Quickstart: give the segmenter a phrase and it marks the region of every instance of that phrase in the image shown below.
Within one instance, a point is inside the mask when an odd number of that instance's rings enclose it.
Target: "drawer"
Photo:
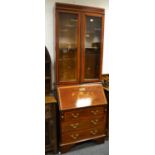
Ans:
[[[77,131],[73,132],[63,133],[61,139],[61,143],[64,143],[62,144],[67,143],[76,142],[83,141],[87,140],[92,139],[98,136],[102,136],[105,135],[105,130],[103,126],[98,126],[100,127],[92,128],[90,129]]]
[[[105,124],[106,116],[104,115],[99,115],[101,116],[89,118],[88,120],[81,120],[81,119],[79,120],[67,122],[62,122],[61,125],[61,131],[62,133],[66,132],[75,131],[83,129],[88,129],[100,126],[101,124]]]
[[[61,114],[61,120],[66,122],[69,121],[74,120],[89,119],[90,117],[94,117],[102,115],[104,115],[104,114],[107,110],[108,109],[104,106],[98,106],[96,107],[81,108],[68,111],[62,111]]]

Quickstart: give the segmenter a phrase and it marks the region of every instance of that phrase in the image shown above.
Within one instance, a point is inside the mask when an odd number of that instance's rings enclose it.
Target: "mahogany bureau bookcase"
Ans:
[[[75,144],[89,140],[93,140],[97,142],[103,142],[106,135],[107,100],[106,99],[101,82],[102,78],[102,69],[103,47],[104,18],[104,9],[92,7],[69,4],[56,3],[56,12],[55,10],[56,18],[55,26],[56,30],[55,36],[56,38],[56,78],[57,96],[59,104],[60,128],[60,142],[59,144],[61,152],[65,152],[69,150]]]

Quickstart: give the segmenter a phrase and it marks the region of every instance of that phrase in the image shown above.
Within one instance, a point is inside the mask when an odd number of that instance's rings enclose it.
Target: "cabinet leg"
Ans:
[[[77,143],[75,144],[70,144],[64,145],[60,145],[60,151],[62,154],[67,152],[70,151],[70,150],[74,145],[79,144],[81,143]],[[98,144],[106,142],[105,141],[105,137],[102,137],[98,138],[92,140]],[[88,139],[88,141],[89,141],[89,140]]]
[[[101,137],[101,138],[94,139],[94,141],[98,144],[106,142],[105,141],[105,137]]]
[[[65,153],[69,151],[74,145],[75,144],[70,144],[68,145],[60,146],[60,149],[61,153]]]

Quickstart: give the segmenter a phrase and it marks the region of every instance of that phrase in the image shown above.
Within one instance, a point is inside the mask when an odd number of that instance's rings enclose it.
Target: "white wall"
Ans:
[[[57,2],[68,3],[82,5],[91,6],[95,7],[99,7],[103,8],[108,9],[108,3],[109,5],[108,1],[110,0],[54,0]]]
[[[104,51],[103,66],[102,73],[109,73],[109,63],[108,40],[108,20],[108,10],[109,0],[45,0],[45,44],[51,56],[52,62],[53,63],[54,63],[55,55],[55,39],[54,41],[55,36],[55,32],[54,28],[55,22],[55,3],[58,2],[66,3],[75,4],[83,5],[96,7],[105,8],[105,26],[104,43]],[[54,64],[52,64],[52,78],[53,84],[55,80],[54,69]]]

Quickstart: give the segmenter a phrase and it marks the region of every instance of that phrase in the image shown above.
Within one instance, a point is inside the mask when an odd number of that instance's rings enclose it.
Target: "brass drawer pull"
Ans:
[[[73,112],[72,114],[71,114],[73,118],[78,118],[79,117],[79,113],[74,114]]]
[[[95,115],[100,111],[97,110],[92,110],[91,113]]]
[[[98,130],[93,130],[89,132],[93,135],[96,135],[98,132]]]
[[[79,134],[74,134],[70,135],[74,140],[78,138],[79,136]]]
[[[97,125],[98,121],[98,119],[94,119],[96,120],[91,120],[91,122],[93,125]]]
[[[76,129],[79,125],[79,123],[73,123],[75,124],[70,124],[70,126],[74,129]]]

